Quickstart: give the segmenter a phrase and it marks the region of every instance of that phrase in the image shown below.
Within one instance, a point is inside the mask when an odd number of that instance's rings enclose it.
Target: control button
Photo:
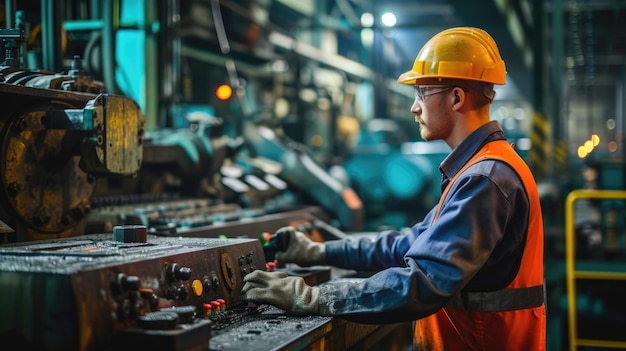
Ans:
[[[204,276],[206,277],[203,277],[203,282],[202,280],[204,290],[208,292],[209,291],[211,290],[212,286],[211,280],[210,280],[208,276]]]
[[[134,292],[139,290],[139,278],[136,276],[127,276],[125,280],[123,282],[123,289],[126,291],[130,291]]]
[[[233,270],[234,266],[232,262],[232,259],[228,253],[224,252],[221,256],[221,262],[222,274],[226,284],[226,287],[231,290],[234,290],[236,286],[236,282],[235,271]]]
[[[157,296],[152,289],[147,288],[143,288],[139,290],[141,297],[149,302],[151,307],[155,308],[158,304],[159,300],[158,294]]]
[[[118,242],[125,243],[147,243],[147,230],[146,226],[140,225],[124,225],[122,226],[115,226],[113,229],[113,240]]]
[[[219,278],[215,275],[213,275],[212,280],[212,285],[213,289],[217,289],[220,285],[220,283]]]
[[[197,296],[201,296],[203,293],[203,284],[200,280],[196,279],[191,283],[193,293]]]
[[[245,264],[246,260],[245,256],[239,256],[238,261],[239,265],[242,266]]]
[[[185,281],[190,279],[191,273],[191,269],[187,267],[181,267],[176,273],[176,277],[180,280],[181,280]]]
[[[138,291],[140,283],[138,276],[127,276],[123,273],[117,273],[114,277],[111,283],[111,289],[114,294],[120,294],[126,292],[131,292]]]
[[[217,313],[221,311],[221,306],[220,302],[219,302],[215,300],[209,302],[212,307],[212,309],[213,313]]]
[[[189,294],[189,289],[184,285],[180,285],[178,289],[178,299],[180,300],[184,300],[188,298]]]
[[[187,267],[181,267],[177,264],[176,263],[172,263],[168,265],[167,270],[167,276],[170,281],[183,280],[189,280],[191,275],[191,269]]]
[[[178,292],[176,287],[170,286],[172,287],[168,287],[165,293],[166,298],[172,300],[176,299],[177,298],[177,294]]]
[[[212,305],[209,303],[204,303],[203,306],[204,315],[204,319],[209,319],[212,313]]]
[[[255,255],[251,252],[246,255],[246,257],[247,263],[250,264],[253,262],[253,255]]]
[[[167,266],[166,273],[167,279],[170,281],[175,281],[176,279],[176,272],[179,268],[179,267],[176,263],[172,263]]]
[[[271,238],[272,234],[268,232],[262,232],[260,236],[260,240],[262,245],[265,246],[265,244],[269,243],[269,242]]]

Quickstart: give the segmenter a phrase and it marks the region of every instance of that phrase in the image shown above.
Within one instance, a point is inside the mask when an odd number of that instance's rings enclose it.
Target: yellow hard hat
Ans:
[[[405,72],[398,78],[398,82],[404,84],[419,84],[420,80],[432,78],[462,79],[502,85],[506,83],[506,71],[505,64],[501,57],[497,46],[493,38],[484,30],[471,27],[458,27],[445,30],[435,35],[425,44],[416,57],[412,70]]]

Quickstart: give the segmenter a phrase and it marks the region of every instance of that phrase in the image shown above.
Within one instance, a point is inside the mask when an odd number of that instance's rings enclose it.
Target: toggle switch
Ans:
[[[191,275],[191,269],[187,267],[180,267],[178,264],[174,263],[170,263],[167,268],[167,272],[166,272],[168,280],[173,281],[181,280],[185,281],[190,279]]]

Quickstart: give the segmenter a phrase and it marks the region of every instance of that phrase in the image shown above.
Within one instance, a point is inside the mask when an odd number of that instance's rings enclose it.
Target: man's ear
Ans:
[[[461,94],[463,93],[461,89],[454,89],[453,93],[454,95],[454,104],[452,108],[454,111],[458,110],[461,106],[460,104],[462,100],[462,98]]]

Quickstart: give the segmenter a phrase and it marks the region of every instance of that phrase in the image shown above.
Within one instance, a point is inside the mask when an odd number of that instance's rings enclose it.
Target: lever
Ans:
[[[277,252],[285,251],[289,244],[289,237],[288,232],[280,231],[274,234],[271,234],[267,232],[262,233],[260,237],[266,261],[267,262],[271,262],[275,260],[275,256]]]

